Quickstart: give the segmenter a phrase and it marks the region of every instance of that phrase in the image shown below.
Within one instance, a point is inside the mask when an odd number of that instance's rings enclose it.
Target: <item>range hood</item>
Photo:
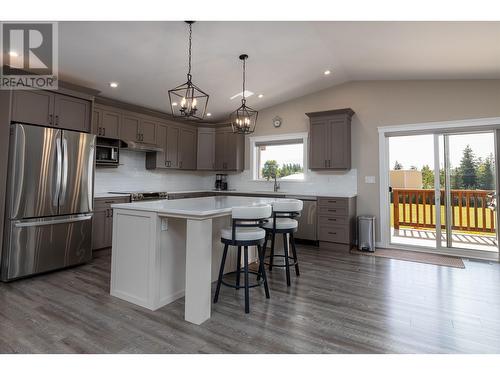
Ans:
[[[136,141],[126,140],[122,140],[121,148],[127,150],[143,152],[164,152],[163,148],[154,145],[142,143]]]

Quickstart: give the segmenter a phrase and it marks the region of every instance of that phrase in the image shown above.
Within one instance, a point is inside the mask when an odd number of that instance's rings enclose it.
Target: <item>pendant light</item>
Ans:
[[[191,69],[192,47],[192,26],[195,21],[186,21],[189,28],[188,68],[187,78],[187,82],[168,91],[172,115],[175,117],[183,117],[189,119],[193,119],[202,120],[205,115],[208,103],[209,95],[197,87],[192,81]]]
[[[230,115],[230,120],[232,127],[233,133],[242,134],[252,134],[255,130],[256,122],[257,124],[258,111],[251,108],[246,105],[245,91],[246,67],[246,61],[249,55],[243,54],[238,57],[243,62],[243,87],[241,105],[239,108]]]

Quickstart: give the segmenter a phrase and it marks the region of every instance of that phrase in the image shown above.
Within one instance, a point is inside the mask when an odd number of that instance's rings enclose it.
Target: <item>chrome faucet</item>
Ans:
[[[280,188],[280,184],[281,183],[277,182],[277,177],[278,176],[274,175],[274,192],[278,192]]]

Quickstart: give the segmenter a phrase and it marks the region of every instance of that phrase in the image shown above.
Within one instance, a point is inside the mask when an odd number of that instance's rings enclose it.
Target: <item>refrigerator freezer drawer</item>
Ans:
[[[53,270],[90,261],[92,254],[92,240],[91,236],[92,230],[92,214],[79,215],[57,216],[56,217],[10,221],[10,227],[8,253],[2,266],[2,280],[6,281],[29,275]]]

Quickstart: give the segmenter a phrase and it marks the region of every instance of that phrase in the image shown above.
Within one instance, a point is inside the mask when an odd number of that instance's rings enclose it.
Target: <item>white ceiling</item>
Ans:
[[[485,79],[500,78],[500,22],[196,22],[193,27],[193,82],[210,94],[209,110],[213,115],[212,119],[222,120],[240,104],[239,99],[229,100],[231,96],[241,91],[241,63],[237,56],[247,52],[247,89],[257,94],[246,101],[257,110],[347,81],[358,80],[445,79]],[[61,78],[100,90],[102,95],[163,111],[169,111],[167,90],[185,82],[187,63],[187,26],[178,22],[59,22],[59,69]],[[118,89],[112,89],[107,85],[111,81],[119,82]],[[322,74],[327,68],[333,72],[328,76]],[[258,93],[265,94],[262,99],[257,98]]]

